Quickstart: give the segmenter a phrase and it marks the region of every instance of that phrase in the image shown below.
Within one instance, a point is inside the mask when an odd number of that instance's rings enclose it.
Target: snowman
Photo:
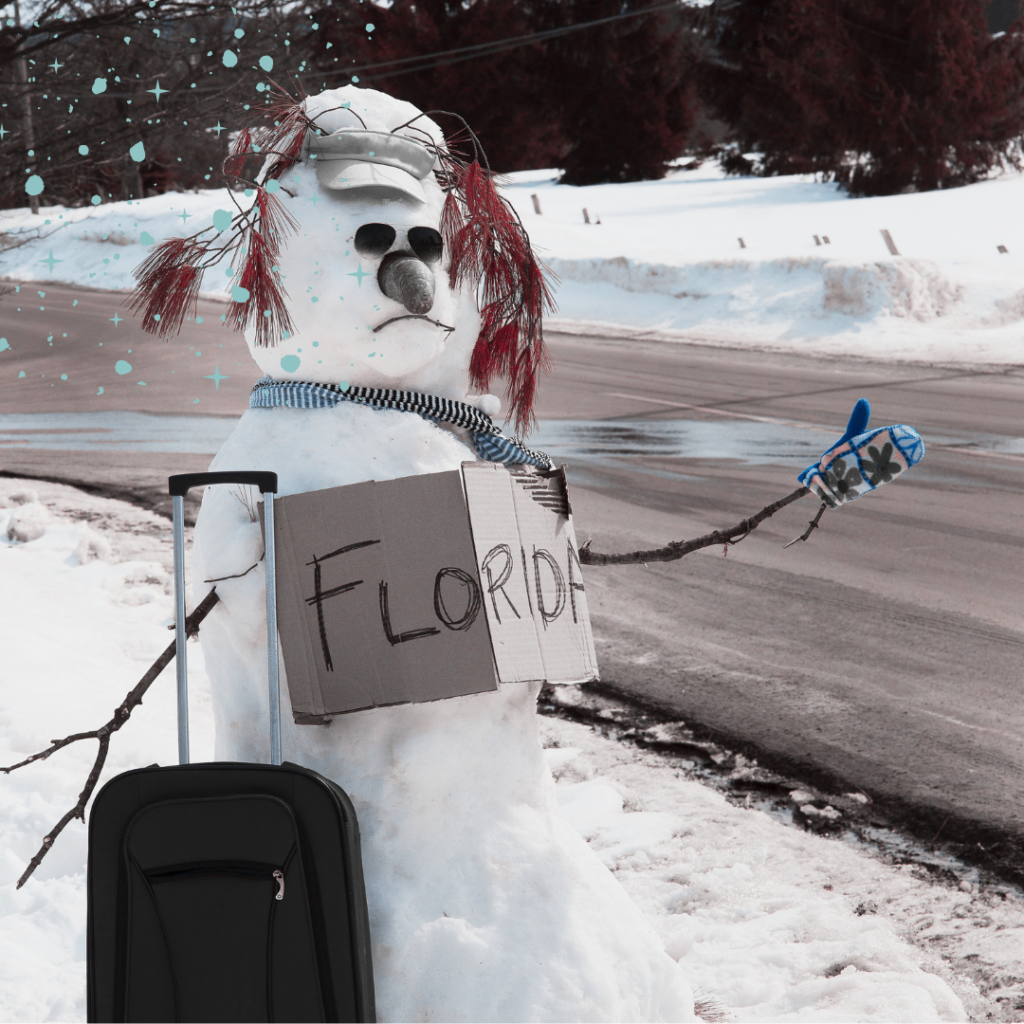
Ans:
[[[232,314],[264,375],[247,411],[210,466],[211,471],[272,470],[279,475],[279,495],[451,470],[478,458],[545,465],[545,457],[495,430],[481,432],[471,413],[497,414],[501,402],[481,390],[492,373],[505,375],[516,425],[528,427],[536,373],[543,363],[538,314],[546,293],[524,231],[478,164],[455,160],[438,125],[414,107],[376,91],[351,87],[328,91],[276,112],[274,127],[243,134],[236,143],[239,174],[245,152],[259,152],[262,166],[235,221],[248,231],[236,247]],[[612,874],[559,816],[552,777],[543,757],[535,708],[540,684],[515,683],[474,695],[338,715],[327,725],[297,725],[283,714],[283,757],[312,768],[342,785],[357,808],[371,927],[377,1008],[381,1020],[500,1021],[603,1021],[694,1020],[693,997],[683,973]],[[262,535],[253,500],[235,488],[208,488],[197,520],[192,566],[195,603],[215,585],[221,600],[202,627],[201,640],[213,694],[217,760],[268,761]],[[140,292],[145,325],[174,329],[197,293],[202,260],[221,259],[225,248],[183,240],[144,264]]]

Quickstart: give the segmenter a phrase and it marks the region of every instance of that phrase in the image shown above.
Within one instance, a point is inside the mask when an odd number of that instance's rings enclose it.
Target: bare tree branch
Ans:
[[[260,14],[272,6],[268,0],[258,0],[245,4],[222,0],[212,3],[207,0],[158,0],[152,5],[146,0],[131,0],[102,9],[90,5],[75,11],[76,17],[70,17],[64,3],[54,3],[33,16],[31,25],[5,27],[0,33],[0,62],[4,61],[8,53],[16,50],[23,55],[30,55],[40,50],[50,49],[55,41],[73,40],[81,35],[101,29],[128,25],[140,28],[151,23],[160,25],[226,12],[251,16]]]
[[[16,232],[0,231],[0,254],[49,237],[61,229],[60,225],[49,230],[35,229]]]
[[[109,732],[98,730],[92,734],[84,734],[78,738],[94,735],[99,737],[99,746],[97,756],[86,782],[85,786],[75,806],[67,812],[44,838],[42,844],[17,882],[16,888],[20,889],[40,864],[58,836],[71,820],[78,818],[84,822],[84,808],[95,786],[105,761],[110,741]]]
[[[822,504],[814,518],[809,521],[809,525],[807,529],[804,533],[788,543],[784,546],[784,550],[796,543],[800,541],[806,541],[814,529],[818,528],[820,519],[828,507],[826,503],[822,501]]]
[[[806,487],[800,487],[785,497],[764,508],[753,516],[724,531],[716,531],[692,540],[671,542],[662,548],[616,554],[604,554],[591,551],[589,539],[579,550],[580,564],[600,566],[632,564],[676,560],[693,551],[720,544],[725,545],[738,543],[762,522],[784,507],[810,493]]]
[[[16,887],[20,889],[39,865],[63,829],[76,817],[84,822],[86,806],[96,786],[107,756],[111,735],[124,725],[151,685],[175,656],[175,643],[166,648],[114,712],[112,719],[98,729],[70,735],[61,739],[52,741],[51,746],[14,765],[0,769],[4,775],[39,760],[44,760],[60,749],[80,740],[96,738],[99,742],[96,758],[76,803],[44,838],[41,846],[18,881]],[[186,620],[186,634],[191,637],[198,633],[200,624],[220,599],[214,588]]]

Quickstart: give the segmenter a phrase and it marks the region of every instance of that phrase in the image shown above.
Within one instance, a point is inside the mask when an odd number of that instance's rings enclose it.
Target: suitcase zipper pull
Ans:
[[[279,901],[284,899],[285,885],[283,872],[280,870],[273,870],[273,877],[276,881],[278,886],[278,890],[274,898]]]

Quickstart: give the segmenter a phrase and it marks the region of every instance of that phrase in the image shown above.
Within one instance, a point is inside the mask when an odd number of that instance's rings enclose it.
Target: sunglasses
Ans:
[[[355,248],[360,255],[369,258],[378,258],[388,252],[394,244],[398,233],[391,225],[379,223],[364,224],[357,230],[354,239]],[[443,257],[443,239],[438,231],[429,227],[411,227],[406,232],[408,243],[414,254],[422,261],[429,264],[436,263]]]

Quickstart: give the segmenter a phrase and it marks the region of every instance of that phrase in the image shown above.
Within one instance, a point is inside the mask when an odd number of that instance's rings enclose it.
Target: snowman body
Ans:
[[[283,697],[283,758],[317,770],[346,789],[357,809],[371,927],[377,1008],[381,1020],[693,1020],[693,998],[681,971],[615,878],[559,816],[552,779],[541,750],[536,712],[539,684],[505,684],[495,691],[430,703],[381,708],[333,718],[329,725],[294,725]],[[382,189],[363,188],[331,193],[320,186],[313,161],[301,160],[283,178],[284,201],[299,229],[283,246],[281,267],[295,331],[274,348],[251,350],[265,372],[276,379],[398,388],[469,401],[469,359],[480,326],[473,294],[449,288],[443,261],[432,268],[436,286],[430,321],[414,317],[377,287],[376,263],[356,251],[353,240],[359,225],[385,222],[396,228],[398,248],[409,227],[438,227],[444,195],[431,179],[423,201]],[[211,470],[271,470],[279,475],[279,495],[456,469],[477,456],[458,434],[410,413],[342,403],[332,408],[250,408],[212,463]],[[213,691],[217,760],[268,760],[265,592],[261,531],[250,496],[230,487],[208,489],[194,534],[193,575],[196,602],[214,585],[221,600],[202,626],[201,641]],[[378,93],[351,87],[307,99],[307,111],[327,132],[355,125],[389,131],[419,112]],[[441,140],[438,126],[421,118],[417,128]]]

